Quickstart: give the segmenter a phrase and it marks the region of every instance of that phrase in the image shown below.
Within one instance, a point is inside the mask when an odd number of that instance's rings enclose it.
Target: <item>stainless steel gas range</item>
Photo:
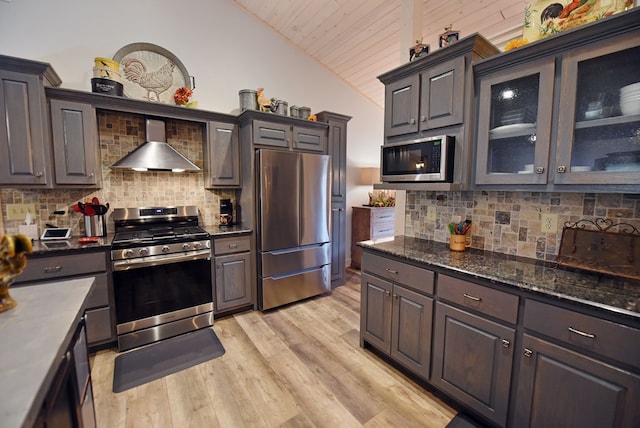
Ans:
[[[197,206],[174,206],[169,207],[117,208],[112,211],[116,233],[111,245],[111,254],[118,340],[118,350],[123,351],[195,330],[213,325],[213,304],[211,259],[212,255],[209,234],[199,226]]]

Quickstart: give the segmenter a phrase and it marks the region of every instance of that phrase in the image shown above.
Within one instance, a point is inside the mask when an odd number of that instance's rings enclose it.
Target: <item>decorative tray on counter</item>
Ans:
[[[615,223],[610,219],[598,218],[593,221],[584,219],[574,223],[568,222],[564,224],[557,264],[631,279],[640,279],[640,231],[633,225],[626,223]]]

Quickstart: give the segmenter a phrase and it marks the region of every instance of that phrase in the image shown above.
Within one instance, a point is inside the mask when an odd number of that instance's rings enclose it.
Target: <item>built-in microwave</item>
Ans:
[[[381,178],[383,182],[452,182],[455,142],[454,136],[444,136],[429,137],[394,143],[386,144],[381,147]]]

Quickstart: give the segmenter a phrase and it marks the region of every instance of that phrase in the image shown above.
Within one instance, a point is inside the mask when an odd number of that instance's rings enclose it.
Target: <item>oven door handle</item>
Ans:
[[[211,249],[206,250],[199,250],[186,253],[178,254],[152,256],[136,259],[131,259],[115,261],[112,262],[112,271],[122,271],[140,268],[177,263],[187,261],[206,259],[211,259]]]

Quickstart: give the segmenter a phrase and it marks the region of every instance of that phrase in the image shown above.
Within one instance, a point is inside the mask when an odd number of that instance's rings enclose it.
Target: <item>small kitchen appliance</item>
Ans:
[[[115,235],[111,245],[111,264],[113,273],[118,349],[123,351],[213,325],[213,303],[211,261],[212,254],[209,234],[198,225],[198,208],[194,206],[174,206],[170,207],[118,208],[113,211]]]
[[[455,149],[455,137],[443,135],[434,137],[417,139],[382,145],[381,150],[381,178],[383,182],[453,182],[453,168]]]
[[[220,214],[219,221],[221,227],[228,227],[233,225],[233,204],[230,199],[220,199]]]

